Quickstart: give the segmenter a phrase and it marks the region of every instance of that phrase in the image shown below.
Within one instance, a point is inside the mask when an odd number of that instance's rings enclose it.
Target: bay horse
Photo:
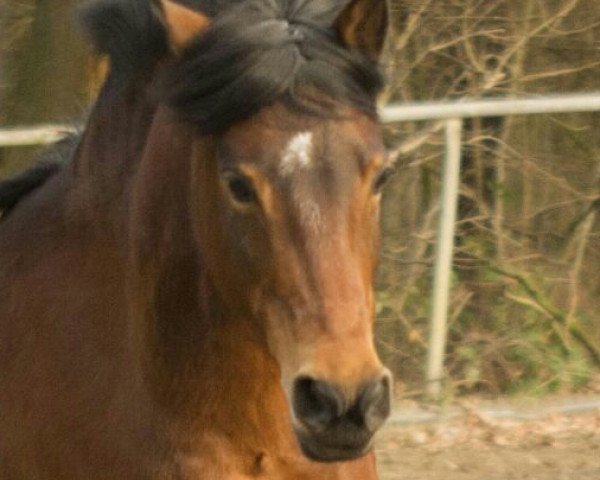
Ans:
[[[380,192],[389,172],[375,103],[383,82],[378,67],[389,16],[385,0],[248,0],[226,4],[214,15],[169,0],[96,0],[82,12],[83,26],[100,53],[109,55],[110,72],[70,162],[11,185],[18,198],[4,198],[11,208],[0,224],[0,480],[192,479],[197,480],[291,479],[371,480],[377,477],[371,441],[390,412],[391,378],[376,354],[373,338],[374,303],[372,285],[378,250]]]

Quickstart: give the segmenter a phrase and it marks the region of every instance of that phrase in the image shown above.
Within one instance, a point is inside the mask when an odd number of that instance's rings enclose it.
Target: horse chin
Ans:
[[[329,463],[355,460],[367,454],[372,449],[372,442],[370,441],[365,444],[357,445],[331,445],[303,433],[296,432],[299,444],[304,455],[310,460],[323,463]]]

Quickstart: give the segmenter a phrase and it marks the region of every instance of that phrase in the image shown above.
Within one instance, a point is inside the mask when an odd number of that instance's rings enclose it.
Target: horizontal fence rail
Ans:
[[[430,102],[387,106],[381,109],[381,118],[384,123],[433,120],[446,120],[454,118],[471,118],[476,117],[539,114],[568,113],[600,111],[600,92],[596,93],[560,95],[535,98],[499,98],[479,100],[463,100],[448,102]],[[70,133],[76,130],[73,126],[61,125],[43,125],[31,127],[0,129],[0,147],[30,146],[54,143]]]
[[[25,146],[46,145],[54,143],[69,135],[77,130],[73,127],[62,125],[41,125],[41,126],[17,128],[0,129],[0,147],[10,147]]]
[[[518,115],[563,113],[576,113],[600,111],[600,92],[596,93],[561,95],[532,98],[499,98],[479,100],[463,100],[451,102],[433,102],[385,106],[381,111],[381,118],[384,123],[431,120],[446,120],[454,118],[467,118]]]
[[[595,93],[559,95],[534,98],[498,98],[478,100],[466,100],[412,104],[392,105],[382,108],[380,112],[381,120],[385,123],[438,120],[446,125],[446,152],[441,182],[440,214],[436,244],[437,246],[434,272],[426,378],[426,391],[432,398],[437,398],[441,395],[444,376],[443,371],[447,338],[448,299],[451,287],[450,282],[453,258],[456,207],[459,195],[459,183],[461,152],[461,133],[464,119],[478,117],[497,117],[513,115],[548,114],[593,112],[600,111],[600,92]],[[75,128],[62,125],[49,125],[30,128],[0,130],[0,147],[28,146],[42,144],[51,144],[74,132]]]

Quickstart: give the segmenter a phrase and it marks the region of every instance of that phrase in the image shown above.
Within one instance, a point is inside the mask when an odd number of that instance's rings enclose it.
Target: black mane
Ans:
[[[91,38],[92,42],[98,53],[109,55],[111,62],[111,75],[116,82],[121,83],[127,82],[130,77],[156,62],[168,52],[167,35],[159,16],[159,7],[155,5],[157,0],[95,0],[86,5],[80,12],[80,21],[84,30]]]
[[[376,116],[376,98],[383,85],[383,80],[377,65],[359,53],[345,49],[332,25],[349,0],[185,0],[185,4],[207,12],[215,15],[209,29],[186,49],[180,57],[167,65],[161,77],[159,96],[186,120],[194,124],[204,133],[218,133],[239,121],[250,117],[264,107],[280,101],[312,114],[331,115],[341,103]],[[98,49],[111,55],[114,73],[122,78],[166,57],[168,50],[166,33],[154,0],[99,0],[84,12],[84,22]]]
[[[31,168],[13,177],[4,180],[0,180],[0,218],[5,218],[8,213],[25,197],[44,184],[52,177],[59,172],[72,157],[79,141],[79,135],[73,134],[60,141],[53,145],[39,156],[35,165]]]

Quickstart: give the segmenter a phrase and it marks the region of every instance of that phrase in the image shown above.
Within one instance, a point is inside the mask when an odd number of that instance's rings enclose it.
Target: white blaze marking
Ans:
[[[313,134],[310,132],[304,132],[298,134],[292,138],[283,153],[280,166],[280,172],[282,176],[289,176],[298,168],[305,168],[309,167],[312,161],[313,141]]]
[[[312,156],[314,147],[313,144],[313,133],[309,132],[302,132],[294,136],[290,141],[284,151],[281,159],[280,170],[280,174],[284,177],[288,177],[294,174],[297,170],[311,167],[313,160]],[[299,198],[297,190],[294,194],[294,202],[299,213],[301,223],[307,228],[314,232],[318,232],[321,227],[322,222],[320,208],[315,200]]]
[[[322,223],[321,212],[319,206],[315,201],[311,200],[302,201],[297,203],[299,203],[300,218],[303,225],[314,233],[318,233],[322,227]]]

